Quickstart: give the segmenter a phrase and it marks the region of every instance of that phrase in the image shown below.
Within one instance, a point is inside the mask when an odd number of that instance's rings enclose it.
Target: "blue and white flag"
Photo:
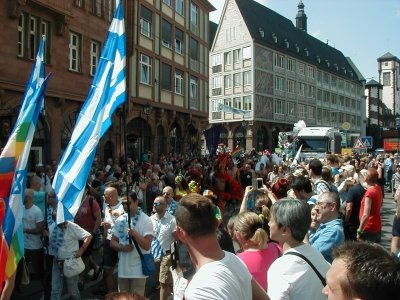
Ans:
[[[122,1],[117,0],[114,18],[110,26],[106,40],[93,81],[89,94],[81,110],[69,143],[60,162],[53,181],[53,187],[59,202],[57,210],[57,224],[73,219],[79,208],[87,180],[94,158],[99,141],[111,124],[111,117],[116,108],[125,101],[126,94],[125,71],[125,58],[126,60],[124,19]]]
[[[152,253],[154,258],[157,259],[161,259],[165,254],[163,249],[157,237],[155,236],[154,235],[151,244],[151,253]]]

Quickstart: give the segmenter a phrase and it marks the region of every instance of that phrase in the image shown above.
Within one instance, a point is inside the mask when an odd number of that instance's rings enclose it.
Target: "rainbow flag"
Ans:
[[[0,156],[0,222],[1,226],[0,237],[0,293],[4,280],[12,275],[16,270],[19,261],[24,254],[24,243],[22,225],[22,220],[24,209],[24,196],[26,184],[28,158],[39,115],[43,105],[45,90],[49,76],[44,79],[44,37],[42,37],[36,59],[35,65],[31,73],[30,78],[26,87],[19,115],[11,135]]]

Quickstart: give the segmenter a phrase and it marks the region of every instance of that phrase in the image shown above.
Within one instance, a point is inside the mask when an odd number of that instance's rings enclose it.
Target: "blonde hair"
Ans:
[[[234,230],[240,234],[242,238],[252,243],[255,247],[259,249],[263,249],[269,240],[267,232],[263,228],[263,222],[261,218],[255,213],[251,212],[245,212],[238,214],[235,220],[234,225]]]

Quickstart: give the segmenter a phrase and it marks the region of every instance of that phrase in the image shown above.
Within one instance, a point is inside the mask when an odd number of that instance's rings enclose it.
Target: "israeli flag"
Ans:
[[[87,180],[94,158],[99,141],[111,124],[111,117],[116,108],[125,101],[126,94],[125,71],[126,58],[124,20],[122,1],[117,0],[114,18],[110,26],[106,40],[88,96],[81,110],[69,143],[60,162],[53,181],[53,187],[59,202],[57,210],[57,224],[73,219],[79,208]]]

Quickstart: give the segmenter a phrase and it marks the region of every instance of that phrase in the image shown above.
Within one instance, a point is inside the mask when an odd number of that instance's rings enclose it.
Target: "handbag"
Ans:
[[[142,254],[142,253],[135,239],[132,238],[133,241],[141,259],[142,269],[142,273],[146,276],[150,276],[154,274],[156,270],[156,266],[153,255],[152,253]]]
[[[22,273],[21,284],[25,285],[29,285],[30,281],[29,270],[26,261],[25,257],[22,257],[21,261],[22,265]]]
[[[64,260],[63,269],[63,273],[66,278],[67,276],[67,278],[76,276],[83,272],[85,268],[85,265],[81,257],[72,257]]]

